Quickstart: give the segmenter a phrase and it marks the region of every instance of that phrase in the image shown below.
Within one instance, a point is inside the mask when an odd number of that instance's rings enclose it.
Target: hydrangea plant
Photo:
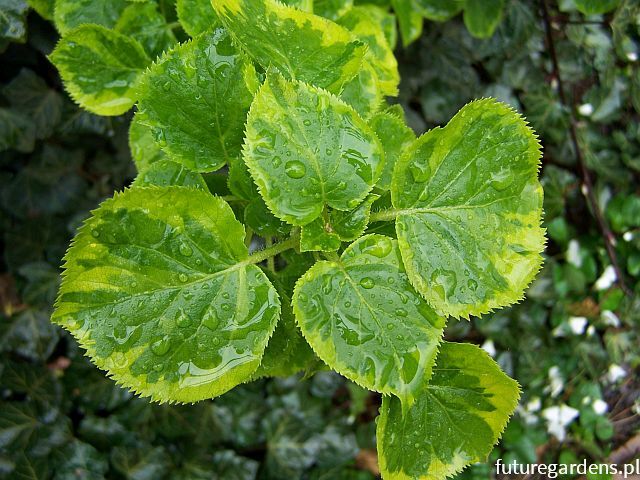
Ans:
[[[519,301],[541,266],[545,239],[541,225],[543,191],[538,181],[540,146],[535,134],[515,110],[490,98],[466,104],[448,123],[417,138],[404,119],[401,109],[385,100],[397,94],[400,78],[393,50],[397,38],[395,16],[380,6],[323,0],[251,0],[177,1],[179,23],[192,39],[180,43],[155,2],[57,0],[54,19],[63,37],[51,55],[72,97],[87,110],[102,115],[119,115],[137,105],[130,129],[131,152],[139,173],[132,186],[101,204],[79,230],[67,254],[53,321],[71,332],[95,364],[123,386],[154,401],[187,403],[212,398],[250,380],[329,368],[384,397],[377,426],[378,452],[384,479],[443,479],[488,456],[517,404],[520,387],[478,346],[443,341],[447,320],[478,316]]]

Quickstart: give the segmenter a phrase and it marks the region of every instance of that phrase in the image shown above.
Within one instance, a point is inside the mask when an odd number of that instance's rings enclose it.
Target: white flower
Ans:
[[[589,103],[586,103],[579,106],[578,111],[581,115],[585,116],[589,116],[593,114],[594,110],[594,109],[593,105]]]
[[[638,54],[635,52],[628,52],[627,55],[626,54],[628,60],[634,62],[638,60]]]
[[[564,324],[559,325],[559,326],[552,330],[552,333],[553,337],[559,338],[567,336],[564,330]]]
[[[495,343],[490,339],[485,341],[481,347],[484,351],[488,353],[491,357],[495,357],[496,353]]]
[[[634,236],[633,232],[629,231],[628,231],[623,234],[623,239],[628,242],[632,241],[634,237]]]
[[[570,240],[566,254],[566,258],[567,262],[579,268],[582,264],[582,257],[580,254],[580,245],[578,241],[574,239]]]
[[[588,321],[586,317],[569,317],[568,322],[571,329],[574,334],[579,335],[583,334],[586,328]]]
[[[590,325],[587,329],[587,336],[591,337],[592,336],[596,333],[596,330],[594,326],[592,325]]]
[[[601,276],[600,276],[593,287],[597,290],[605,290],[611,287],[616,280],[617,280],[617,276],[614,267],[610,265],[605,268],[605,269]]]
[[[614,327],[620,327],[621,323],[619,317],[613,312],[608,310],[604,310],[601,314],[601,317],[606,325]]]
[[[566,427],[579,416],[579,411],[564,404],[547,408],[542,411],[542,416],[546,419],[548,432],[553,435],[560,441],[564,441],[566,434]]]
[[[536,412],[540,410],[541,408],[541,399],[538,397],[533,397],[526,405],[526,410],[529,412]]]
[[[604,401],[602,399],[598,399],[593,402],[592,407],[595,412],[599,415],[604,415],[608,410],[608,404]]]
[[[626,370],[620,366],[616,364],[612,364],[609,368],[607,378],[612,384],[617,382],[626,376]]]
[[[555,398],[561,393],[564,387],[564,381],[561,374],[558,366],[554,366],[549,369],[548,375],[549,379],[549,385],[544,390],[549,393],[551,397]]]

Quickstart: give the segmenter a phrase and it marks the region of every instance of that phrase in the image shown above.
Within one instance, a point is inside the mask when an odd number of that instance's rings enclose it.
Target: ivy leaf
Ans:
[[[383,95],[395,97],[398,93],[398,86],[400,79],[397,61],[381,27],[382,16],[384,12],[379,7],[369,5],[354,7],[348,11],[338,20],[338,24],[342,25],[367,44],[368,48],[365,57],[376,72],[379,88]]]
[[[255,70],[233,46],[230,37],[223,29],[219,28],[173,49],[147,71],[140,82],[139,94],[140,98],[138,116],[140,122],[151,127],[154,136],[172,160],[182,163],[189,169],[200,172],[214,171],[220,168],[232,157],[239,156],[246,116],[253,97],[248,85],[257,81]]]
[[[157,142],[154,138],[152,129],[146,125],[142,124],[137,114],[136,114],[131,122],[129,130],[129,143],[130,151],[138,172],[140,172],[148,169],[150,165],[161,160],[166,159],[166,155],[162,150]]]
[[[61,119],[63,100],[61,95],[56,91],[48,86],[45,81],[29,69],[22,69],[18,75],[2,90],[12,107],[29,117],[34,125],[36,138],[40,139],[47,138]]]
[[[498,365],[481,349],[475,345],[443,342],[430,383],[404,415],[400,402],[392,396],[384,397],[377,426],[377,437],[380,466],[384,479],[443,479],[459,472],[469,464],[484,461],[501,435],[510,416],[518,403],[519,395],[518,384],[501,371]]]
[[[403,119],[386,112],[381,112],[371,118],[369,124],[378,136],[384,148],[385,162],[384,169],[376,187],[383,190],[389,190],[391,186],[392,176],[393,170],[398,159],[401,155],[416,139],[415,133],[406,124]]]
[[[507,106],[489,98],[468,104],[443,128],[437,128],[420,137],[403,155],[396,166],[391,189],[393,206],[397,209],[396,227],[401,252],[411,283],[438,312],[457,317],[482,314],[518,301],[541,266],[545,239],[541,223],[543,195],[537,176],[541,153],[537,138],[521,117]]]
[[[444,322],[412,288],[403,269],[396,241],[380,235],[369,235],[359,239],[346,249],[339,261],[322,261],[317,263],[297,282],[293,298],[295,316],[304,336],[319,357],[333,369],[362,386],[386,394],[394,394],[409,406],[414,401],[429,380],[444,326]]]
[[[96,24],[109,28],[113,28],[118,20],[124,9],[129,5],[127,0],[56,0],[55,5],[54,18],[55,26],[62,35],[66,35],[71,30],[83,24]]]
[[[430,20],[442,22],[446,21],[452,18],[462,10],[463,2],[456,0],[453,1],[449,0],[416,0],[416,6],[424,17]]]
[[[65,258],[65,272],[53,320],[67,329],[76,337],[93,362],[125,386],[156,401],[191,402],[219,395],[249,379],[258,366],[279,314],[279,301],[276,292],[260,268],[247,262],[248,253],[244,243],[244,230],[224,201],[205,192],[183,187],[139,187],[126,191],[103,203],[80,230]]]
[[[620,0],[574,0],[575,5],[578,10],[582,13],[586,15],[597,15],[606,13],[611,11],[617,8],[620,3]]]
[[[217,0],[212,4],[222,22],[232,33],[235,38],[254,59],[265,68],[272,66],[276,68],[290,79],[297,79],[337,93],[342,89],[343,85],[358,73],[366,50],[366,45],[354,37],[348,30],[326,19],[291,7],[274,0]]]
[[[465,25],[471,34],[478,38],[487,38],[491,37],[500,23],[503,14],[504,0],[464,0],[464,11],[463,18]]]
[[[207,192],[209,191],[206,183],[201,174],[189,170],[181,164],[166,159],[160,160],[152,164],[146,169],[140,173],[134,181],[132,186],[159,186],[163,187],[170,186],[181,186],[197,188]]]
[[[119,115],[129,110],[136,100],[134,87],[143,69],[149,64],[150,60],[139,43],[133,39],[116,32],[97,25],[82,25],[64,36],[50,55],[50,59],[58,69],[68,91],[72,98],[84,108],[99,115]]]
[[[159,12],[155,3],[145,3],[143,4],[134,4],[130,5],[123,11],[121,16],[115,26],[115,30],[123,34],[135,38],[143,47],[150,58],[154,59],[175,44],[177,41],[171,29],[167,24],[166,19]]]
[[[26,17],[28,12],[29,6],[24,0],[0,0],[0,39],[4,39],[15,42],[24,42],[27,33],[26,24]]]
[[[276,216],[295,225],[306,225],[318,217],[326,205],[339,210],[354,209],[365,197],[379,177],[383,167],[383,152],[377,137],[353,109],[328,92],[300,82],[289,82],[277,73],[270,73],[254,100],[247,122],[244,157],[250,172],[269,208]]]
[[[183,28],[191,37],[195,37],[200,34],[217,26],[220,24],[218,17],[213,8],[211,0],[177,0],[176,8],[179,21]]]

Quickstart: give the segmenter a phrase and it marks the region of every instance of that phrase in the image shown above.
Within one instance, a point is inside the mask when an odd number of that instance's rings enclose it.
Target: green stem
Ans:
[[[387,209],[389,210],[384,210],[376,212],[372,212],[370,216],[370,223],[382,221],[390,221],[394,220],[397,216],[399,212],[394,209]]]
[[[299,243],[299,238],[296,234],[282,242],[275,244],[260,251],[255,252],[246,259],[243,263],[246,264],[256,264],[273,257],[287,250],[297,247]]]
[[[219,197],[227,202],[247,202],[247,201],[241,198],[237,197],[233,195],[228,195]]]
[[[267,265],[269,270],[275,273],[275,261],[273,256],[272,256],[267,259]],[[264,249],[270,249],[273,245],[273,241],[272,237],[268,236],[267,236],[265,240],[266,248]]]
[[[340,262],[340,258],[336,252],[324,252],[323,254],[327,260],[338,263]]]
[[[174,30],[182,27],[182,26],[179,22],[175,21],[177,22],[172,22],[167,24],[167,27],[172,30]]]

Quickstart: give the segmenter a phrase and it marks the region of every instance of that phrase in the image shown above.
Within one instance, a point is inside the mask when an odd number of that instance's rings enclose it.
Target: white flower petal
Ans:
[[[613,285],[617,279],[617,276],[614,267],[610,265],[605,268],[605,269],[601,276],[600,276],[593,287],[597,290],[605,290],[609,288]]]
[[[587,317],[569,317],[568,322],[571,329],[574,334],[579,335],[583,334],[587,326],[588,322]]]

